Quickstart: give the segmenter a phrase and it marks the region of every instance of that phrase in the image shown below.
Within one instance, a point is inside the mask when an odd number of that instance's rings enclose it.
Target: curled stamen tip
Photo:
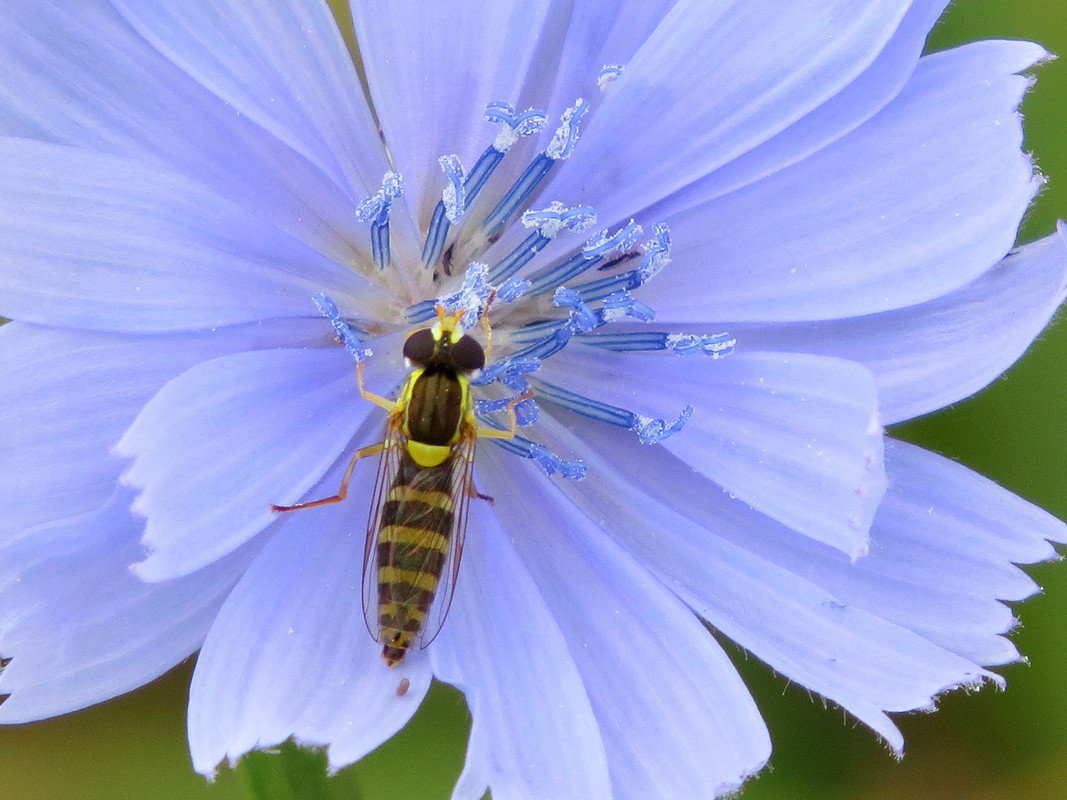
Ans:
[[[585,477],[587,468],[584,462],[579,459],[571,460],[562,459],[540,444],[531,444],[528,455],[537,462],[545,471],[550,476],[558,472],[565,478],[579,480]]]
[[[664,345],[666,349],[681,355],[686,355],[698,351],[713,358],[718,359],[730,354],[736,347],[737,339],[728,333],[724,332],[713,334],[669,334],[666,338]]]
[[[611,84],[615,82],[622,74],[625,68],[621,65],[605,65],[601,70],[597,79],[597,86],[602,92]]]
[[[572,309],[569,325],[574,332],[586,332],[598,327],[598,315],[583,300],[580,292],[570,288],[561,286],[557,288],[553,298],[554,304],[560,307],[568,307]]]
[[[629,317],[646,322],[652,321],[656,317],[653,309],[632,297],[627,291],[621,291],[605,297],[598,315],[603,323],[614,322],[625,317]]]
[[[583,254],[591,258],[595,257],[599,258],[608,256],[618,252],[625,252],[633,248],[642,234],[642,226],[632,219],[628,223],[613,234],[606,229],[592,237],[583,248]]]
[[[653,239],[643,245],[645,257],[639,271],[640,283],[645,283],[658,275],[671,260],[671,238],[668,226],[663,223],[657,223],[653,228]]]
[[[596,214],[593,208],[588,206],[579,206],[569,207],[558,201],[554,201],[542,210],[529,210],[523,213],[521,221],[526,228],[537,228],[539,233],[543,236],[550,239],[554,238],[564,229],[574,232],[584,231],[596,222]]]
[[[678,418],[674,423],[668,424],[665,420],[646,417],[638,415],[635,423],[632,429],[638,436],[639,441],[643,444],[649,445],[658,443],[662,441],[681,430],[691,417],[695,408],[691,405],[687,405],[681,411]]]
[[[544,152],[547,157],[553,160],[562,160],[568,158],[572,153],[579,139],[581,121],[588,112],[590,107],[588,102],[580,97],[574,105],[565,110],[561,116],[561,124],[556,130],[551,141]]]
[[[485,112],[485,119],[490,122],[501,124],[503,128],[492,146],[500,152],[505,152],[521,137],[526,137],[540,132],[547,123],[547,115],[541,109],[529,108],[521,113],[517,113],[511,105],[502,101],[494,101],[487,105]]]
[[[457,155],[447,155],[439,158],[439,163],[447,178],[447,182],[442,194],[446,217],[450,223],[455,224],[459,222],[466,209],[465,173]]]
[[[464,276],[463,283],[459,290],[439,299],[439,305],[452,312],[464,312],[463,324],[468,327],[472,317],[476,318],[480,314],[492,291],[488,278],[488,265],[482,262],[470,262]]]
[[[354,328],[342,319],[338,308],[333,299],[323,293],[317,293],[312,299],[322,316],[329,320],[337,337],[356,361],[358,363],[373,355],[373,351],[363,345],[363,341],[358,336]]]
[[[398,172],[389,171],[383,176],[381,187],[377,192],[360,203],[356,210],[356,216],[360,221],[382,223],[387,220],[388,214],[392,204],[395,200],[403,195],[403,182],[402,177]]]

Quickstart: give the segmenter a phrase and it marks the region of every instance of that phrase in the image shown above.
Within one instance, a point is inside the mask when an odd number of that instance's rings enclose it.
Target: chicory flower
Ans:
[[[731,792],[768,760],[770,743],[757,707],[705,624],[871,727],[899,752],[904,743],[888,713],[929,708],[944,690],[1001,679],[987,668],[1016,660],[1008,607],[1037,588],[1015,564],[1047,560],[1067,537],[1063,524],[963,467],[883,435],[883,426],[933,411],[976,392],[1012,365],[1064,300],[1067,247],[1064,231],[1010,253],[1039,179],[1022,151],[1018,106],[1044,50],[1026,42],[983,42],[921,58],[921,48],[945,0],[585,0],[354,2],[361,74],[323,0],[216,0],[179,4],[139,0],[7,0],[0,11],[0,310],[13,321],[0,330],[5,371],[0,496],[0,722],[17,723],[71,711],[139,687],[199,649],[188,714],[193,763],[208,776],[225,760],[289,739],[326,747],[333,768],[354,762],[406,724],[434,678],[460,687],[474,716],[467,761],[455,798],[699,798]],[[380,439],[385,417],[356,393],[352,355],[365,364],[370,388],[386,395],[407,375],[401,344],[442,303],[475,321],[492,296],[493,359],[474,382],[479,414],[499,423],[506,400],[528,389],[519,439],[478,447],[476,483],[496,504],[474,501],[454,603],[440,637],[390,670],[364,625],[360,591],[364,530],[375,473],[361,465],[345,503],[279,516],[270,506],[334,494],[351,451]]]

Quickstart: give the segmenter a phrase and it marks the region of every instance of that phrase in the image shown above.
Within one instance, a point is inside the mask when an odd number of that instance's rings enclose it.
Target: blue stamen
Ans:
[[[476,322],[492,292],[492,288],[487,280],[488,266],[480,262],[472,262],[466,270],[463,283],[459,290],[444,297],[438,301],[447,310],[454,313],[461,310],[465,313],[461,323],[464,327],[470,327]]]
[[[596,312],[601,325],[617,321],[625,317],[630,317],[645,322],[651,322],[655,316],[653,309],[637,300],[626,292],[618,292],[603,299],[601,308]]]
[[[497,298],[506,303],[512,303],[528,291],[530,284],[528,280],[514,275],[498,287],[497,294]]]
[[[694,408],[688,405],[682,410],[677,420],[673,423],[636,414],[627,410],[592,399],[555,385],[540,380],[535,390],[538,395],[562,407],[592,419],[634,431],[642,444],[652,444],[660,442],[680,430],[692,415]]]
[[[550,383],[539,381],[535,389],[538,396],[546,399],[562,407],[598,421],[624,428],[631,429],[636,423],[638,419],[637,415],[624,409],[590,399]]]
[[[403,194],[403,184],[400,174],[388,171],[384,176],[380,190],[359,204],[356,211],[356,217],[361,221],[371,223],[371,239],[373,256],[376,266],[383,271],[391,261],[389,231],[389,215],[393,202]]]
[[[444,250],[451,226],[459,221],[465,211],[468,198],[462,165],[457,156],[449,155],[440,158],[439,163],[447,179],[442,198],[435,207],[424,244],[421,260],[424,268],[429,268],[437,264]]]
[[[444,188],[442,201],[445,206],[447,219],[453,225],[459,222],[466,208],[465,175],[459,158],[455,155],[446,155],[439,158],[439,163],[446,176],[448,182]]]
[[[472,204],[504,157],[504,151],[499,150],[494,146],[490,146],[480,156],[466,179],[464,186],[467,196],[468,205]]]
[[[598,326],[597,314],[586,305],[577,291],[563,287],[558,287],[552,300],[557,307],[572,308],[569,324],[575,333],[589,331]]]
[[[633,290],[642,284],[640,271],[635,269],[613,276],[592,281],[573,287],[581,296],[584,301],[588,303],[594,302],[617,292]]]
[[[552,335],[556,331],[568,325],[569,319],[555,319],[551,320],[544,320],[528,324],[517,330],[512,334],[512,341],[518,344],[528,344],[542,340],[547,335]]]
[[[543,111],[531,108],[518,115],[510,104],[498,101],[488,104],[485,113],[486,120],[504,126],[494,143],[484,151],[464,180],[457,156],[448,156],[440,161],[451,185],[445,189],[445,194],[434,210],[421,257],[424,268],[430,268],[437,264],[444,250],[451,225],[457,222],[464,208],[470,206],[478,196],[500,163],[508,149],[520,138],[538,133],[548,121]],[[446,166],[445,159],[455,159],[454,165]],[[464,200],[456,203],[455,198],[465,196]],[[450,194],[453,199],[450,209]]]
[[[653,239],[644,245],[645,257],[639,270],[642,283],[648,282],[662,271],[671,261],[671,248],[672,244],[669,227],[664,223],[656,223],[653,227]]]
[[[515,409],[517,424],[521,427],[526,427],[534,424],[540,418],[540,408],[534,399],[528,398],[516,404]]]
[[[638,417],[638,424],[632,429],[637,433],[640,443],[648,445],[655,444],[660,442],[681,430],[691,417],[695,408],[691,405],[686,405],[681,411],[677,420],[673,423],[669,424],[664,420],[645,417]]]
[[[699,351],[714,358],[721,358],[732,353],[736,346],[736,339],[727,332],[715,334],[672,334],[668,335],[665,344],[665,348],[678,354],[683,355]]]
[[[555,132],[551,141],[544,151],[536,157],[487,217],[483,226],[490,240],[502,229],[513,214],[521,207],[558,160],[564,160],[571,155],[580,135],[580,123],[589,110],[589,103],[580,98],[574,105],[563,112],[560,125]]]
[[[471,384],[475,386],[486,386],[498,381],[507,388],[520,392],[528,390],[529,385],[523,376],[541,369],[541,363],[539,359],[523,357],[516,354],[510,357],[486,366],[480,373],[471,378]]]
[[[531,278],[532,285],[529,294],[537,295],[566,283],[598,263],[604,258],[617,252],[623,252],[632,248],[641,234],[641,226],[633,220],[611,235],[607,230],[602,231],[587,242],[581,251],[560,264],[534,274]]]
[[[493,146],[499,153],[504,153],[521,137],[529,136],[540,132],[547,123],[547,116],[544,111],[538,109],[530,108],[518,115],[510,104],[500,101],[490,102],[485,111],[485,119],[490,122],[501,124],[503,128]]]
[[[587,469],[585,463],[579,459],[571,460],[564,460],[554,454],[545,447],[519,436],[509,439],[494,439],[494,443],[511,453],[536,461],[549,476],[559,473],[564,478],[579,480],[585,477]]]
[[[580,126],[581,122],[590,109],[589,103],[583,99],[579,98],[574,105],[564,111],[561,117],[561,124],[556,130],[551,141],[545,151],[545,155],[554,161],[563,160],[570,157],[580,137]]]
[[[537,228],[519,246],[492,268],[490,278],[495,282],[509,278],[536,256],[548,243],[565,230],[579,233],[595,223],[596,216],[592,208],[585,206],[568,207],[555,200],[545,209],[538,211],[528,211],[523,214],[521,220],[523,225],[528,228]]]
[[[484,227],[490,238],[503,228],[512,215],[516,212],[551,169],[556,162],[543,153],[536,157],[490,213],[486,219]]]
[[[517,424],[522,427],[526,427],[535,423],[540,416],[540,410],[533,398],[528,398],[515,405],[515,411]],[[496,400],[475,400],[475,410],[478,415],[483,417],[503,410],[512,402],[513,398],[504,398]]]
[[[363,345],[365,333],[353,327],[342,319],[338,308],[333,300],[323,293],[318,293],[312,298],[321,314],[330,321],[338,338],[358,364],[373,354],[371,350]]]
[[[641,352],[670,351],[680,355],[700,353],[716,359],[728,355],[736,347],[736,339],[727,333],[707,334],[683,334],[648,331],[642,332],[607,334],[580,334],[575,336],[575,341],[585,345],[593,346],[617,352]]]
[[[597,81],[598,88],[603,92],[611,84],[615,82],[623,74],[624,67],[620,65],[605,65],[601,70],[598,76]]]

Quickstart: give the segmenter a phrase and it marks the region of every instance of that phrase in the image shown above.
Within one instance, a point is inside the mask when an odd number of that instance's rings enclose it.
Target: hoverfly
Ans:
[[[383,442],[357,450],[349,462],[336,495],[291,506],[271,506],[274,511],[286,512],[344,501],[356,463],[365,456],[380,455],[364,552],[362,592],[364,615],[370,633],[382,646],[382,655],[388,666],[398,666],[416,641],[424,648],[437,636],[449,610],[462,554],[469,499],[492,499],[478,493],[471,478],[477,438],[513,439],[518,425],[514,405],[529,397],[529,393],[512,398],[505,407],[510,422],[507,430],[477,426],[468,376],[483,367],[492,337],[483,310],[482,321],[487,343],[486,349],[461,326],[463,310],[449,316],[439,304],[436,324],[409,334],[402,351],[412,368],[395,402],[364,389],[363,361],[357,365],[357,384],[362,397],[389,412]]]

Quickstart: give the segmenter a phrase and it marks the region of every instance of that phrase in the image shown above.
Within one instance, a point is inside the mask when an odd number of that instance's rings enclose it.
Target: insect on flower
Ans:
[[[462,328],[464,309],[450,315],[441,304],[436,306],[437,321],[431,328],[420,328],[407,337],[402,353],[413,367],[396,402],[368,391],[364,387],[364,361],[357,364],[357,382],[361,397],[389,412],[383,442],[358,449],[352,456],[336,495],[289,506],[271,506],[277,513],[301,510],[344,501],[357,462],[364,457],[380,455],[365,544],[362,589],[364,615],[369,631],[383,646],[382,655],[389,667],[398,666],[417,639],[423,649],[438,635],[451,603],[462,554],[469,500],[476,497],[491,502],[492,498],[478,493],[471,478],[477,438],[512,439],[518,426],[514,406],[531,396],[529,392],[512,398],[504,407],[510,423],[505,430],[477,425],[468,376],[483,367],[492,344],[487,315],[491,297],[480,315],[486,349]],[[405,678],[397,694],[406,694]]]

